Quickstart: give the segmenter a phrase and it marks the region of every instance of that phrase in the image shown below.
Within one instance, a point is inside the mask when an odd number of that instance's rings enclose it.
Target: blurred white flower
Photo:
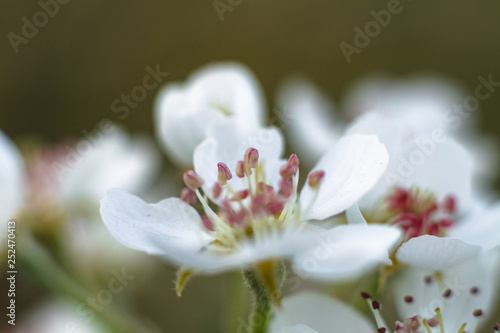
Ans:
[[[496,148],[486,136],[476,131],[474,115],[461,116],[457,109],[462,108],[465,94],[454,82],[437,76],[423,75],[400,79],[391,79],[387,77],[377,76],[362,80],[349,90],[342,109],[345,114],[336,114],[331,102],[315,86],[304,79],[289,79],[280,88],[278,94],[278,105],[285,113],[285,128],[293,146],[300,154],[304,153],[304,157],[315,161],[321,153],[327,150],[346,129],[344,125],[347,119],[354,119],[375,110],[382,116],[392,121],[395,125],[390,129],[399,133],[407,144],[420,137],[431,137],[433,133],[440,132],[440,136],[452,137],[466,147],[473,155],[475,161],[474,172],[478,179],[483,181],[491,179],[497,171],[498,155]],[[377,134],[387,137],[392,137],[394,132],[379,130]],[[377,128],[373,123],[371,129]]]
[[[291,145],[300,155],[306,164],[313,164],[339,139],[343,131],[344,123],[336,113],[333,104],[325,94],[305,79],[298,77],[291,77],[283,81],[278,91],[277,100],[280,114],[283,114],[283,126]]]
[[[129,263],[136,260],[136,256],[131,255],[130,251],[112,238],[100,221],[99,210],[99,201],[105,194],[106,188],[118,186],[134,191],[144,191],[157,175],[159,170],[160,156],[151,140],[139,136],[132,138],[117,127],[113,127],[92,142],[86,139],[74,144],[62,144],[44,147],[35,147],[27,151],[25,171],[22,165],[23,161],[13,145],[3,145],[0,154],[10,154],[11,158],[1,158],[7,170],[1,174],[9,177],[4,189],[11,193],[2,204],[6,204],[5,210],[18,207],[18,218],[35,232],[52,233],[64,248],[64,255],[70,258],[79,257],[78,263],[69,260],[69,264],[75,264],[75,269],[87,269],[91,265],[120,260]],[[7,200],[11,200],[22,193],[23,199],[17,198],[16,203]]]
[[[240,64],[228,62],[208,65],[199,69],[191,75],[185,83],[172,83],[164,87],[158,94],[155,105],[155,119],[157,135],[162,145],[173,161],[182,166],[192,166],[193,152],[196,146],[209,137],[214,125],[230,120],[236,121],[242,130],[252,131],[264,125],[267,114],[264,98],[258,82],[249,69]]]
[[[16,217],[16,212],[19,208],[21,204],[24,190],[24,165],[22,157],[19,151],[13,142],[0,130],[0,220],[2,225],[12,218]],[[6,226],[1,232],[3,234],[7,230]]]
[[[500,210],[487,208],[475,195],[473,183],[474,165],[473,160],[467,151],[452,139],[441,135],[431,135],[415,137],[409,140],[406,135],[406,128],[398,119],[375,112],[369,112],[358,118],[346,133],[375,134],[386,145],[390,158],[389,166],[380,181],[357,203],[367,220],[378,223],[383,222],[398,226],[405,231],[407,241],[397,251],[396,258],[400,261],[423,268],[439,270],[467,260],[479,254],[481,250],[485,251],[500,245],[500,231],[491,220],[500,219]]]
[[[496,265],[498,261],[498,254],[488,253],[463,263],[436,273],[429,271],[414,268],[406,269],[395,277],[394,286],[395,305],[400,316],[407,318],[418,316],[430,323],[435,322],[439,324],[430,326],[431,332],[461,332],[460,328],[467,332],[478,332],[479,328],[487,322],[487,318],[494,314],[492,310],[496,299],[498,272]],[[422,324],[418,332],[427,332]]]
[[[101,203],[101,213],[105,224],[115,237],[129,247],[160,256],[176,264],[207,272],[216,272],[274,259],[296,257],[295,266],[314,277],[331,278],[357,273],[373,262],[388,261],[387,251],[399,240],[400,234],[396,228],[379,226],[342,226],[329,230],[310,225],[307,221],[311,219],[323,219],[342,212],[353,204],[370,189],[384,171],[387,160],[386,150],[374,136],[353,135],[344,137],[325,154],[309,177],[298,199],[298,157],[293,155],[287,160],[281,160],[283,144],[280,132],[275,129],[263,129],[251,136],[239,136],[237,126],[230,126],[224,130],[220,130],[197,147],[194,154],[195,171],[191,170],[183,174],[187,187],[179,198],[170,198],[155,204],[149,204],[137,197],[119,189],[110,190]],[[191,205],[199,199],[205,215],[201,216]],[[365,242],[370,238],[378,240],[367,247]],[[218,212],[211,210],[215,206]]]
[[[102,327],[94,320],[89,320],[88,315],[82,316],[77,312],[78,304],[59,300],[46,300],[36,305],[27,312],[17,322],[13,329],[8,331],[8,333],[58,333],[67,332],[90,333],[104,333],[109,331]]]
[[[375,332],[373,325],[362,315],[347,305],[330,297],[314,292],[300,292],[284,298],[282,307],[278,309],[271,320],[269,332],[274,333],[342,333],[346,332],[367,333]]]

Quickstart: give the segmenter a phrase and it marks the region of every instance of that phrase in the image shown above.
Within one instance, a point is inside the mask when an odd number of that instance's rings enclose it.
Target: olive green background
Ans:
[[[159,1],[104,0],[72,1],[59,7],[59,12],[26,44],[21,44],[16,55],[7,37],[10,32],[20,34],[24,15],[30,20],[40,8],[36,1],[5,0],[0,3],[0,119],[0,128],[16,141],[28,136],[35,136],[48,141],[80,136],[84,130],[91,131],[104,117],[114,120],[132,132],[146,132],[153,135],[152,105],[155,92],[151,92],[123,122],[111,110],[111,102],[141,83],[147,66],[155,67],[158,63],[162,70],[171,73],[165,82],[184,79],[192,70],[211,61],[234,60],[243,62],[253,70],[265,89],[269,109],[273,108],[275,89],[286,74],[299,73],[307,75],[338,101],[354,80],[375,71],[385,71],[399,76],[423,71],[444,74],[463,84],[465,91],[473,94],[478,75],[492,74],[495,81],[500,81],[500,1],[444,1],[402,0],[403,12],[392,16],[391,23],[380,32],[360,54],[353,54],[351,64],[347,63],[339,47],[340,42],[353,43],[355,25],[361,27],[373,19],[369,11],[386,9],[388,1],[354,1],[244,0],[230,12],[225,12],[223,22],[219,18],[211,1]],[[138,282],[135,292],[142,295],[136,306],[160,324],[166,332],[220,332],[220,314],[224,309],[220,294],[228,292],[225,284],[230,277],[196,279],[184,298],[177,300],[172,288],[173,274],[171,268],[163,268],[153,282],[143,281],[142,286],[159,286],[160,292],[150,288],[142,291]],[[482,103],[478,115],[480,125],[486,133],[500,137],[500,89]]]

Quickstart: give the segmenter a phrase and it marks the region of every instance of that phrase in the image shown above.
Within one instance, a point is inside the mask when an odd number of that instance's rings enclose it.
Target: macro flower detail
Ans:
[[[351,258],[349,251],[342,251],[342,247],[359,248],[358,253],[363,253],[358,269],[368,262],[388,261],[387,251],[400,239],[400,232],[395,227],[374,225],[352,226],[347,225],[326,229],[308,224],[309,219],[322,219],[342,212],[355,203],[377,180],[384,170],[387,159],[385,149],[374,136],[353,135],[344,137],[318,163],[300,194],[297,189],[299,173],[299,158],[292,154],[288,160],[281,159],[282,141],[280,133],[274,129],[264,129],[266,141],[251,146],[247,142],[228,137],[229,130],[219,132],[220,137],[209,138],[196,148],[194,158],[195,170],[188,170],[183,177],[186,187],[181,194],[181,199],[175,198],[166,199],[156,204],[148,204],[138,197],[118,189],[111,189],[101,203],[101,214],[106,225],[113,235],[127,246],[153,254],[159,255],[181,266],[188,267],[200,272],[216,272],[279,259],[293,258],[317,247],[321,240],[325,243],[334,242],[338,249],[317,260],[317,266],[330,265],[329,259]],[[371,249],[364,251],[366,239],[371,235],[379,235],[379,241],[374,243]],[[338,270],[345,274],[344,266],[328,268],[330,275],[334,278]]]
[[[396,321],[393,327],[395,333],[433,333],[437,332],[450,333],[474,333],[484,326],[485,321],[491,313],[491,303],[497,288],[494,281],[496,275],[492,265],[495,256],[489,258],[485,256],[447,270],[442,273],[430,273],[411,269],[406,271],[395,280],[395,288],[396,306],[399,314],[405,319],[401,321]],[[383,307],[378,301],[373,299],[369,293],[362,292],[361,296],[366,300],[376,320],[379,332],[390,332],[389,327],[383,319]],[[497,332],[497,328],[492,330]]]

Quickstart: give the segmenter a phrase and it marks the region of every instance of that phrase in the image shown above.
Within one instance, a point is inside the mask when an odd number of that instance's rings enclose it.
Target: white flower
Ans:
[[[46,333],[65,332],[94,333],[103,333],[108,332],[105,328],[98,324],[97,320],[91,321],[86,316],[82,316],[77,310],[79,306],[78,304],[59,300],[45,300],[30,309],[20,321],[18,320],[13,330],[7,332],[16,333]]]
[[[66,198],[87,198],[94,202],[96,202],[105,196],[107,189],[111,187],[118,187],[133,191],[144,191],[148,185],[153,181],[158,174],[160,165],[160,156],[151,139],[139,135],[132,137],[119,128],[115,127],[109,133],[105,133],[101,143],[92,145],[90,149],[81,153],[79,159],[74,165],[70,163],[70,156],[66,155],[61,162],[66,162],[70,167],[62,170],[59,176],[62,196]]]
[[[413,137],[409,140],[405,134],[407,127],[400,125],[395,118],[372,112],[362,116],[353,124],[347,133],[376,134],[387,147],[390,157],[389,165],[383,177],[359,202],[360,209],[369,221],[378,223],[385,222],[399,226],[405,231],[407,240],[398,250],[396,256],[399,261],[423,268],[437,270],[446,268],[467,260],[478,254],[481,250],[485,251],[500,245],[500,231],[492,221],[500,217],[500,211],[483,206],[476,198],[473,185],[474,163],[468,152],[451,138],[432,136]]]
[[[453,333],[460,332],[461,326],[466,332],[475,333],[479,328],[481,323],[485,323],[487,317],[493,315],[491,311],[496,298],[498,275],[498,255],[490,252],[463,263],[436,273],[420,269],[412,268],[405,270],[395,278],[395,305],[401,317],[409,318],[417,315],[428,321],[438,319],[439,324],[431,329],[431,332],[438,332]],[[422,325],[418,332],[427,332]]]
[[[452,81],[441,77],[429,76],[415,76],[397,80],[382,76],[375,76],[356,83],[346,96],[342,109],[345,113],[343,118],[352,119],[372,111],[376,111],[397,125],[392,129],[401,134],[406,142],[425,136],[430,137],[437,131],[458,141],[468,149],[475,158],[474,175],[480,180],[488,180],[496,173],[498,162],[497,149],[487,137],[476,132],[474,126],[475,122],[472,114],[461,116],[457,109],[463,108],[464,92]],[[341,114],[334,115],[332,104],[315,86],[303,80],[289,80],[281,89],[278,96],[279,103],[285,114],[285,127],[291,138],[300,138],[291,142],[299,153],[307,157],[320,154],[325,151],[344,130]],[[395,132],[378,130],[378,135],[391,136]],[[315,129],[311,135],[311,128]]]
[[[24,167],[21,155],[17,148],[4,133],[0,130],[0,220],[2,224],[5,223],[10,219],[16,217],[15,214],[22,202],[24,175]],[[1,231],[2,235],[6,231],[6,227]]]
[[[21,211],[21,222],[25,223],[35,230],[52,231],[60,238],[66,252],[92,264],[121,259],[129,263],[133,257],[126,248],[112,238],[99,220],[98,208],[99,202],[109,187],[118,186],[134,191],[144,191],[158,173],[160,156],[151,140],[140,136],[132,137],[117,127],[111,127],[107,132],[95,137],[93,142],[83,139],[73,144],[62,144],[33,148],[26,155],[26,173],[18,165],[16,171],[26,179],[23,190],[25,194]]]
[[[299,255],[321,245],[328,247],[317,257],[314,252],[305,258],[315,264],[309,270],[300,262],[295,262],[295,266],[303,267],[311,276],[328,274],[335,278],[337,273],[343,276],[349,271],[358,272],[361,267],[368,262],[388,259],[387,249],[399,240],[400,233],[395,228],[379,226],[345,226],[327,230],[307,224],[308,219],[322,219],[340,213],[353,204],[375,183],[384,170],[387,160],[385,149],[374,136],[353,135],[342,138],[318,163],[316,170],[312,172],[298,200],[297,186],[298,180],[298,157],[294,154],[288,160],[281,160],[282,144],[281,134],[275,129],[263,129],[249,137],[239,138],[233,131],[237,132],[237,128],[217,131],[214,137],[206,140],[196,148],[194,158],[195,170],[184,173],[184,180],[188,188],[183,191],[182,200],[177,198],[166,199],[156,204],[149,204],[137,197],[121,190],[111,189],[101,203],[101,212],[104,222],[112,234],[123,243],[132,248],[161,256],[175,264],[206,272],[216,272],[276,258],[296,258],[303,260]],[[371,244],[373,248],[367,250],[364,243],[370,231],[380,236],[381,241]],[[356,256],[360,259],[360,263],[352,263],[348,269],[341,267],[321,268],[337,262],[345,263]],[[202,203],[204,213],[201,217],[188,203],[194,204],[197,199]]]
[[[271,320],[269,332],[274,333],[346,333],[348,332],[367,333],[375,332],[373,325],[367,319],[350,307],[332,298],[313,292],[300,292],[284,298],[283,303],[281,308],[277,310],[274,316]]]
[[[251,72],[244,66],[234,63],[217,63],[203,67],[192,74],[185,83],[173,83],[166,86],[160,91],[155,104],[155,116],[159,140],[173,161],[182,166],[192,166],[193,151],[197,145],[210,136],[213,130],[213,126],[229,120],[235,120],[242,129],[253,130],[264,124],[266,113],[265,102],[259,84]]]

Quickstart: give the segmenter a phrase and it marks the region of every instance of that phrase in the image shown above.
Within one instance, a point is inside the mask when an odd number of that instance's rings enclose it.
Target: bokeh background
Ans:
[[[276,87],[287,74],[298,73],[305,74],[339,102],[354,81],[374,72],[385,72],[397,76],[426,72],[441,74],[457,81],[466,92],[473,93],[479,75],[491,75],[500,82],[500,1],[400,1],[403,9],[360,53],[352,55],[352,62],[348,64],[339,47],[340,42],[353,43],[355,25],[361,27],[373,19],[369,11],[386,9],[388,1],[364,1],[244,0],[220,19],[211,1],[158,1],[104,0],[72,1],[59,7],[59,12],[26,43],[19,45],[19,53],[15,52],[7,36],[11,32],[21,35],[22,17],[31,18],[41,7],[36,1],[6,1],[0,2],[0,31],[3,35],[0,50],[0,128],[16,142],[30,136],[51,143],[69,137],[79,138],[84,130],[90,131],[104,118],[112,119],[131,132],[154,133],[152,113],[155,91],[151,92],[122,122],[111,109],[111,102],[142,82],[146,66],[157,66],[169,74],[164,83],[185,79],[191,71],[209,62],[227,60],[241,61],[252,69],[264,88],[270,111],[274,107]],[[160,325],[165,332],[219,332],[225,330],[220,314],[224,309],[223,299],[235,279],[232,275],[195,279],[182,298],[178,300],[173,291],[174,270],[165,264],[157,263],[155,274],[144,276],[137,272],[137,281],[125,292],[135,296],[127,299],[131,307]],[[483,132],[500,141],[500,88],[481,104],[477,119]],[[45,292],[40,284],[20,275],[19,285],[21,304],[20,312],[36,302]],[[172,166],[165,158],[165,171]]]

